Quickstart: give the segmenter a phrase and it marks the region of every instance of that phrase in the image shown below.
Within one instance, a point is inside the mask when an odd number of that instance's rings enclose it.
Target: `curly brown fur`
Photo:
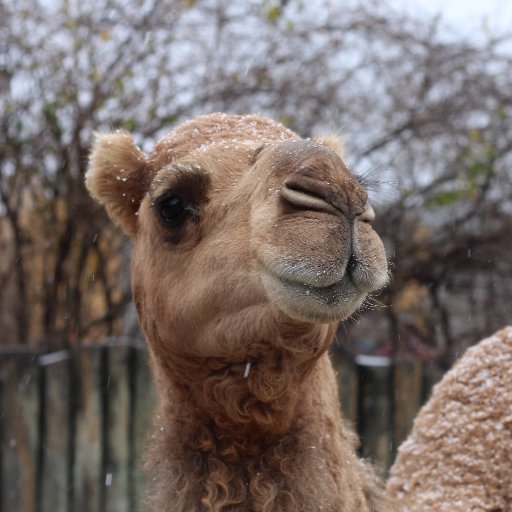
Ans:
[[[212,410],[217,413],[215,418],[201,407],[195,409],[193,393],[173,396],[173,401],[162,406],[152,433],[152,449],[148,459],[148,474],[160,476],[148,493],[151,510],[258,511],[385,511],[380,486],[371,472],[356,456],[357,440],[329,403],[336,394],[334,379],[327,356],[323,355],[318,364],[303,377],[292,397],[261,397],[258,401],[250,391],[254,385],[258,390],[258,373],[265,370],[257,367],[249,375],[245,384],[242,367],[237,365],[233,368],[228,364],[219,377],[203,384],[205,388],[227,381],[221,394],[205,392],[210,399],[213,394]],[[317,380],[330,381],[324,396],[315,394],[298,403],[297,391],[304,393],[304,388],[314,389]],[[218,417],[218,406],[221,410],[225,397],[229,397],[229,420]],[[248,402],[258,409],[258,413],[245,406]],[[211,365],[216,369],[221,362],[215,360]],[[161,484],[164,480],[167,485],[164,494]]]

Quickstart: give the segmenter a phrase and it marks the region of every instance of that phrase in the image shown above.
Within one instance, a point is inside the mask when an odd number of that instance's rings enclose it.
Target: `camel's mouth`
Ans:
[[[299,281],[295,276],[291,277],[285,274],[278,274],[266,268],[261,274],[261,279],[271,301],[275,303],[286,313],[293,317],[303,320],[318,322],[329,322],[346,319],[361,305],[367,295],[365,291],[360,290],[354,282],[349,273],[345,271],[339,279],[334,282],[325,281],[314,284],[309,280]]]

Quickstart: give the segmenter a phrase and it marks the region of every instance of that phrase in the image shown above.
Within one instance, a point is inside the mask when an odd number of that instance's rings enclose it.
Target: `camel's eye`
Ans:
[[[187,217],[187,208],[182,198],[176,195],[168,195],[157,201],[155,205],[162,220],[167,224],[173,227],[180,225]]]

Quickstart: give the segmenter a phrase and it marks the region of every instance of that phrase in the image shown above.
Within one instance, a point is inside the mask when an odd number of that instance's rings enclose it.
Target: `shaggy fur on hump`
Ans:
[[[276,122],[256,115],[240,116],[213,114],[180,125],[159,141],[148,156],[138,149],[128,133],[116,133],[96,138],[86,183],[91,195],[104,205],[111,218],[133,239],[132,278],[133,297],[148,344],[161,402],[149,440],[146,466],[150,484],[146,507],[155,512],[382,512],[392,510],[371,469],[356,457],[357,440],[340,415],[336,380],[327,352],[340,318],[349,314],[363,301],[366,294],[385,284],[388,269],[382,243],[371,227],[366,193],[331,148],[340,148],[336,140],[306,141]],[[159,215],[158,204],[171,193],[184,198],[188,218],[177,227],[169,227]],[[290,295],[286,284],[276,285],[272,272],[292,272],[291,280],[309,279],[308,284],[296,286]],[[287,188],[288,203],[278,196],[287,178],[295,180],[296,188]],[[315,280],[329,283],[320,288],[325,295],[314,291]],[[314,186],[316,193],[304,193],[303,187]],[[328,292],[335,286],[339,295]]]
[[[389,495],[397,498],[401,510],[412,512],[434,511],[439,512],[458,512],[479,511],[512,512],[512,327],[508,327],[470,348],[434,389],[432,396],[416,418],[411,435],[401,446],[388,483],[387,490]]]

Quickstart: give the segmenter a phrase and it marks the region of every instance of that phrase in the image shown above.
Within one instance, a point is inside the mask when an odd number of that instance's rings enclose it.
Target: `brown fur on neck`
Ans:
[[[292,425],[299,397],[304,394],[303,385],[330,344],[336,325],[305,325],[299,322],[285,321],[281,319],[273,329],[268,329],[272,322],[260,334],[262,339],[244,339],[245,351],[242,360],[237,354],[214,357],[195,357],[185,352],[160,353],[158,348],[163,346],[161,339],[153,340],[153,359],[162,394],[174,396],[178,392],[185,396],[195,410],[227,436],[244,438],[249,431],[252,436],[266,437],[286,431]],[[271,339],[263,337],[270,331],[274,331]]]
[[[315,361],[304,362],[302,377],[283,389],[283,393],[266,401],[257,400],[250,390],[266,379],[279,378],[279,363],[274,367],[273,354],[269,359],[269,367],[256,365],[245,380],[243,364],[227,365],[196,386],[203,386],[199,393],[212,407],[197,406],[196,397],[198,390],[173,389],[172,398],[163,402],[153,429],[147,467],[149,475],[158,475],[148,493],[151,510],[245,511],[280,512],[322,510],[329,512],[347,511],[374,512],[386,510],[380,489],[370,471],[355,455],[357,441],[351,430],[344,425],[337,407],[332,405],[332,398],[336,396],[336,385],[328,357],[325,353]],[[172,502],[176,508],[165,508]]]
[[[336,380],[326,351],[333,337],[335,325],[310,325],[285,319],[280,315],[275,327],[280,333],[270,341],[262,339],[248,343],[251,366],[247,374],[247,361],[221,357],[201,358],[180,357],[166,358],[165,368],[161,364],[162,358],[153,357],[162,401],[153,430],[146,468],[149,475],[156,475],[148,492],[148,503],[151,510],[279,512],[323,510],[327,512],[351,511],[374,512],[390,510],[372,473],[356,456],[357,439],[341,418],[338,405]],[[167,508],[170,502],[175,508]]]

